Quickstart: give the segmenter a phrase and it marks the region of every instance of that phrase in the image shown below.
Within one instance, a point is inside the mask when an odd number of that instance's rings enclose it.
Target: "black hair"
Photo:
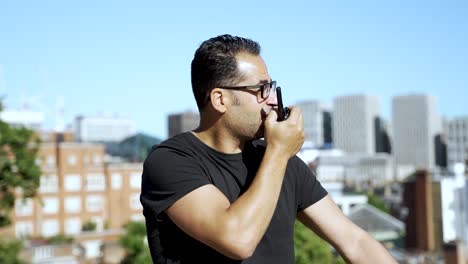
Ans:
[[[255,55],[259,55],[261,48],[259,44],[252,40],[236,36],[225,34],[204,41],[196,51],[191,66],[191,74],[192,88],[197,105],[200,111],[205,107],[209,98],[209,94],[213,88],[223,86],[231,86],[236,82],[240,81],[242,77],[238,70],[236,56],[241,52],[246,52]]]

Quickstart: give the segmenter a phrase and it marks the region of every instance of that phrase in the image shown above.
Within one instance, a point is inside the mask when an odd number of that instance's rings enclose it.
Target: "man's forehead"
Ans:
[[[239,71],[244,77],[249,78],[255,78],[259,82],[266,82],[270,81],[270,77],[268,73],[267,68],[261,56],[245,53],[241,53],[236,56],[237,60],[237,66]]]

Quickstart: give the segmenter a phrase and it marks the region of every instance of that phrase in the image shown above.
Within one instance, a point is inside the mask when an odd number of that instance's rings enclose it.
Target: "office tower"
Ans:
[[[323,115],[323,106],[319,101],[311,100],[307,101],[300,102],[296,105],[301,109],[303,116],[304,124],[305,140],[312,143],[317,146],[323,145],[324,141],[324,137],[323,132],[324,134]]]
[[[172,114],[168,116],[168,136],[169,138],[181,133],[184,132],[194,129],[198,127],[200,119],[198,113],[187,111],[188,112],[178,113]]]
[[[444,125],[444,130],[446,137],[447,143],[447,147],[448,165],[452,165],[455,163],[465,163],[468,159],[468,116],[464,116],[447,120]]]
[[[375,153],[376,147],[375,121],[379,114],[379,101],[377,97],[366,95],[352,95],[348,96],[335,97],[333,105],[333,141],[335,147],[351,153],[365,153],[370,154]]]
[[[419,95],[407,95],[394,97],[392,101],[393,141],[393,147],[396,163],[399,165],[408,165],[417,166],[421,168],[431,169],[435,167],[435,143],[437,134],[441,132],[441,121],[436,109],[436,101],[434,97],[424,94]]]
[[[134,134],[135,133],[134,122],[127,118],[115,116],[106,116],[103,115],[99,116],[80,116],[76,117],[73,123],[73,129],[75,133],[77,140],[81,142],[115,142],[120,141]]]

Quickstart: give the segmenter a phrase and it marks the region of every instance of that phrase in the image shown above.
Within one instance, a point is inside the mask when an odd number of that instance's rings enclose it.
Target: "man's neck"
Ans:
[[[210,147],[218,151],[223,153],[230,154],[240,153],[244,147],[245,141],[241,140],[230,133],[224,129],[220,128],[215,125],[207,129],[203,129],[202,125],[196,129],[190,132],[197,137],[197,138]]]

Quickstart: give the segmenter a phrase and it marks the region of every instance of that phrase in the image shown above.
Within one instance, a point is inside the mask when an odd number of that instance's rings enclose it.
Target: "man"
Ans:
[[[141,199],[144,209],[150,250],[154,263],[294,263],[293,227],[296,218],[334,246],[349,263],[396,263],[380,244],[346,218],[330,198],[307,166],[295,156],[304,142],[303,118],[299,109],[293,106],[288,120],[277,122],[276,82],[272,81],[260,53],[260,46],[252,40],[228,35],[223,35],[204,41],[195,54],[192,64],[192,88],[200,113],[200,125],[196,130],[180,134],[162,143],[151,151],[144,164]]]

